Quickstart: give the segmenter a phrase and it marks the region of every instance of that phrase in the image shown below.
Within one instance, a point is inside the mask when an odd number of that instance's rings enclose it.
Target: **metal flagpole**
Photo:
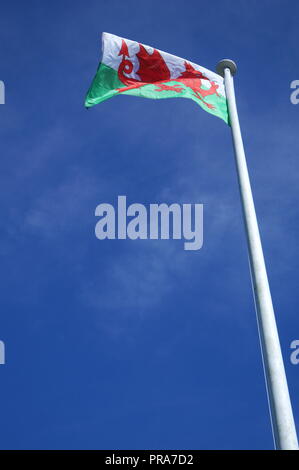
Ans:
[[[269,404],[274,440],[276,449],[285,450],[298,450],[298,443],[286,377],[274,313],[262,248],[250,183],[237,110],[235,97],[233,76],[236,72],[237,68],[233,61],[226,59],[217,64],[217,73],[224,78],[234,149],[245,227],[247,238],[250,267],[257,319]]]

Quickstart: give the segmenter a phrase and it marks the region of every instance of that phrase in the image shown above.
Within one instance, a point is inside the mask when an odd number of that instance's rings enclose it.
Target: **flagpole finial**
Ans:
[[[237,70],[237,66],[235,62],[229,59],[224,59],[220,61],[219,61],[216,67],[216,71],[219,75],[224,76],[224,72],[225,68],[229,68],[232,75],[233,76],[235,75]]]

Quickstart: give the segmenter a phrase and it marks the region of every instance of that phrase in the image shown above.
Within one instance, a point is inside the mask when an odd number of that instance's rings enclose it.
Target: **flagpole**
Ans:
[[[233,61],[226,59],[217,64],[217,73],[224,77],[224,81],[228,105],[237,172],[247,239],[251,276],[257,319],[263,362],[271,419],[275,448],[281,450],[298,450],[298,443],[287,382],[276,323],[269,286],[260,237],[247,166],[239,122],[235,97],[233,76],[236,72],[237,68]]]

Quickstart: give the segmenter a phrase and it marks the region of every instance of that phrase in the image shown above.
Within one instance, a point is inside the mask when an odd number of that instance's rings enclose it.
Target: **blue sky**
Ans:
[[[296,1],[155,1],[139,3],[131,1],[11,1],[2,2],[0,20],[0,78],[6,84],[6,104],[0,106],[1,192],[1,304],[0,339],[6,343],[6,366],[0,366],[1,449],[269,449],[273,447],[247,258],[246,246],[229,128],[221,120],[206,113],[191,100],[148,100],[126,96],[116,97],[86,111],[82,104],[100,58],[100,35],[103,30],[138,41],[185,58],[213,70],[219,59],[229,57],[237,61],[236,92],[245,146],[296,422],[299,428],[299,366],[290,364],[290,342],[299,337],[298,304],[298,251],[299,107],[290,103],[290,82],[299,78],[298,22],[299,6]],[[197,252],[183,250],[182,241],[122,240],[99,241],[94,234],[96,206],[102,202],[116,203],[117,195],[126,195],[129,203],[204,203],[204,247]]]

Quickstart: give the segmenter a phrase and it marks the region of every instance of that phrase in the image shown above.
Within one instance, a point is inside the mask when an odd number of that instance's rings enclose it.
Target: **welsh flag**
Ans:
[[[155,99],[182,97],[192,99],[205,110],[221,118],[228,124],[228,111],[223,78],[217,74],[205,68],[186,60],[142,44],[107,33],[102,33],[103,58],[98,67],[97,72],[89,89],[85,101],[85,106],[88,108],[116,95],[123,94]]]

